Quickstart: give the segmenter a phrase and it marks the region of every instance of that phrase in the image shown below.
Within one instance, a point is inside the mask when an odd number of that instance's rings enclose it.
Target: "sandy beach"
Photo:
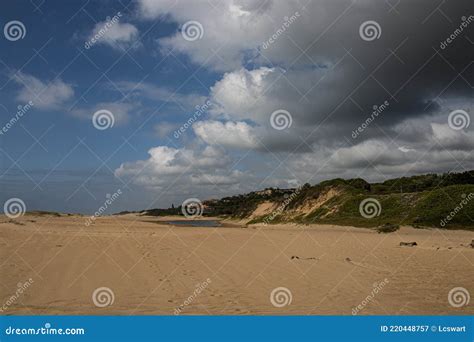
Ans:
[[[473,232],[402,227],[399,231],[389,234],[378,234],[372,230],[352,227],[283,225],[246,227],[234,222],[231,227],[180,227],[161,222],[167,218],[138,216],[133,214],[102,217],[89,226],[85,226],[86,218],[78,215],[56,216],[27,214],[13,221],[4,216],[0,216],[0,303],[4,314],[171,315],[175,314],[228,315],[250,314],[330,315],[474,314],[473,302],[457,308],[449,303],[448,294],[454,287],[461,287],[474,294],[474,249],[468,246],[474,236]],[[107,288],[105,299],[92,297],[101,288]],[[400,242],[418,242],[416,247],[399,247]]]

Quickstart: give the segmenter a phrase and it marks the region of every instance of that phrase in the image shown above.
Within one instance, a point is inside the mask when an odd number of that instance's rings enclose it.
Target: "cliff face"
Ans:
[[[311,186],[307,184],[299,188],[291,189],[271,189],[215,200],[206,204],[209,214],[244,219],[250,224],[257,223],[268,224],[286,222],[294,222],[306,224],[321,223],[367,227],[375,227],[387,225],[411,225],[417,227],[435,227],[451,229],[474,229],[474,171],[459,174],[429,175],[400,178],[380,183],[370,184],[361,179],[344,180],[336,179]]]

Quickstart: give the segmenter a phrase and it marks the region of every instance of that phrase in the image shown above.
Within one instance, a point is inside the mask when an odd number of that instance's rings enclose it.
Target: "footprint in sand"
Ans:
[[[291,256],[291,260],[295,259],[302,260],[319,260],[318,258],[314,257],[303,257],[295,256]]]
[[[383,272],[390,272],[390,271],[384,268],[379,267],[371,265],[366,263],[356,262],[351,259],[348,256],[347,258],[346,256],[345,261],[353,265],[360,267],[369,269],[374,271]]]

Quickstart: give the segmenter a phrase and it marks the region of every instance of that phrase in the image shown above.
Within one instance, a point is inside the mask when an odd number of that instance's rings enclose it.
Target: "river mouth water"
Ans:
[[[222,226],[219,221],[215,220],[172,220],[168,221],[164,221],[167,223],[173,225],[183,226],[200,227],[218,227]]]

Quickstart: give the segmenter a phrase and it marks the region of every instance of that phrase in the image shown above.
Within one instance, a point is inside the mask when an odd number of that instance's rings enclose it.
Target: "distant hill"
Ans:
[[[474,170],[461,173],[431,174],[393,179],[380,183],[369,183],[362,179],[335,179],[322,182],[316,185],[306,184],[299,188],[289,189],[270,188],[260,191],[203,202],[205,215],[226,217],[246,220],[250,223],[268,223],[295,222],[304,224],[319,223],[371,227],[410,225],[417,227],[434,227],[450,229],[474,229]],[[155,209],[143,213],[154,215],[180,213],[180,207],[170,209]]]

